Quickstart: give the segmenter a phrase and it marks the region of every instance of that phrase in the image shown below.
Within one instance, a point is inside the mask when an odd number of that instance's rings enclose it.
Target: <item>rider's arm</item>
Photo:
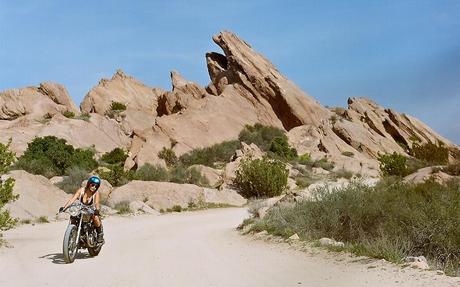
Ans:
[[[73,203],[80,197],[81,189],[82,188],[78,189],[71,199],[69,199],[69,201],[64,205],[64,209],[65,209]]]
[[[95,208],[98,210],[100,210],[100,193],[98,192],[96,192],[95,197]]]

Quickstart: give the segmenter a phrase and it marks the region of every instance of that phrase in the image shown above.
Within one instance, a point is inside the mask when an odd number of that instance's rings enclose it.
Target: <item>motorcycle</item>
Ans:
[[[65,232],[63,243],[63,249],[64,261],[67,263],[72,263],[75,259],[79,249],[87,248],[88,251],[91,256],[97,256],[102,248],[102,244],[97,244],[97,233],[96,228],[92,220],[95,210],[91,206],[86,206],[79,202],[77,202],[68,207],[64,212],[70,214],[69,224]]]

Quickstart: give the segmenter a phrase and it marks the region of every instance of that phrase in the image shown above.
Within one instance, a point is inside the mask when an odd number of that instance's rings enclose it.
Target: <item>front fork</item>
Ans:
[[[80,238],[80,235],[82,223],[82,217],[80,217],[78,228],[77,232],[76,245],[76,249],[78,249],[79,242]]]

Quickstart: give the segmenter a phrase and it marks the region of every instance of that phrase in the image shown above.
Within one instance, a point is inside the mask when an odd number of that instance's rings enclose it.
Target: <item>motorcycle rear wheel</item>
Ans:
[[[63,245],[63,251],[64,261],[67,263],[72,263],[75,259],[78,249],[78,243],[76,242],[77,234],[77,226],[73,225],[74,224],[69,224],[67,228],[64,236]]]

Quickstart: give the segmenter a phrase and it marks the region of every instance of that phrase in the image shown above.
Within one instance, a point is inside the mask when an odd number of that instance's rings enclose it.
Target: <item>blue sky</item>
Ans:
[[[0,0],[0,90],[35,85],[43,81],[53,81],[65,84],[75,102],[79,103],[88,91],[103,77],[108,78],[119,68],[149,85],[170,89],[169,70],[176,69],[187,78],[204,85],[209,82],[204,55],[207,51],[220,51],[210,38],[223,29],[235,32],[268,58],[288,77],[324,105],[344,107],[349,96],[367,96],[385,106],[414,115],[451,140],[460,143],[460,1],[267,1],[116,1],[112,0],[84,1],[43,1]]]

